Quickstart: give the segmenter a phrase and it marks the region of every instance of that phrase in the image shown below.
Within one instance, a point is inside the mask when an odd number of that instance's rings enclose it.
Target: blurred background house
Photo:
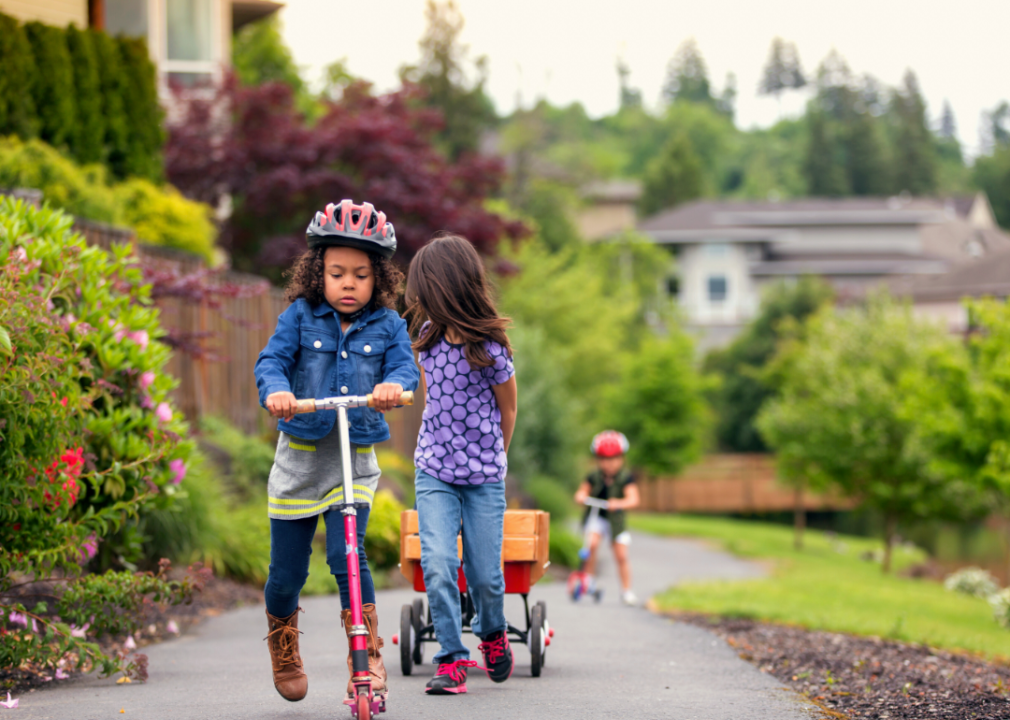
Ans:
[[[81,28],[90,27],[104,30],[111,34],[145,38],[163,87],[170,81],[186,85],[206,84],[220,77],[222,70],[230,65],[232,34],[244,26],[274,14],[283,4],[266,0],[1,0],[0,11],[24,22],[37,21],[60,27],[73,23]]]
[[[915,287],[916,305],[943,287],[951,308],[936,308],[934,300],[924,312],[948,316],[952,329],[963,329],[966,320],[956,300],[963,295],[974,295],[974,283],[983,279],[979,271],[960,267],[966,262],[991,273],[988,257],[1010,249],[1010,236],[998,228],[985,194],[951,198],[804,198],[778,202],[741,202],[710,200],[690,202],[640,221],[637,229],[655,242],[669,247],[675,260],[666,286],[685,314],[688,325],[699,336],[702,349],[721,346],[732,340],[757,311],[765,285],[810,274],[823,277],[833,285],[840,301],[861,297],[868,289],[881,283],[902,280],[895,288]],[[920,282],[909,286],[909,278],[921,278]]]

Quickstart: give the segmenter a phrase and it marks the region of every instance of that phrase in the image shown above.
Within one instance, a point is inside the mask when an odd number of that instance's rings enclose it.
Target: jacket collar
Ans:
[[[381,314],[383,308],[377,308],[374,304],[370,304],[363,315],[359,317],[352,327],[364,325],[374,319]],[[339,314],[325,299],[322,303],[312,307],[312,312],[315,317],[323,317],[329,314],[333,314],[336,319]]]

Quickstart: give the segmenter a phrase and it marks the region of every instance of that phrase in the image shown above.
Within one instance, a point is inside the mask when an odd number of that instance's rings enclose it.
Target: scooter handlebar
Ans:
[[[609,504],[607,500],[603,500],[598,498],[588,497],[583,500],[583,504],[590,507],[595,507],[599,509],[607,509]]]
[[[296,414],[312,413],[321,410],[333,410],[339,405],[343,405],[349,408],[365,406],[374,407],[373,394],[368,394],[364,396],[346,396],[318,399],[309,398],[297,400]],[[413,405],[414,393],[410,391],[402,392],[399,403],[401,405]]]

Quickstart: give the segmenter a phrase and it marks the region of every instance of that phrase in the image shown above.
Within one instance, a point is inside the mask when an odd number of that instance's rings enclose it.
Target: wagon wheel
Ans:
[[[538,601],[533,610],[539,609],[540,611],[542,620],[540,632],[543,636],[544,642],[542,647],[540,664],[542,668],[546,663],[546,646],[550,639],[548,632],[547,613],[545,601]]]
[[[422,665],[424,661],[424,645],[422,639],[422,631],[424,624],[425,611],[424,602],[422,598],[417,598],[413,601],[412,608],[412,617],[414,630],[412,654],[413,663],[417,665]]]
[[[411,604],[406,604],[401,607],[400,629],[399,644],[400,652],[401,668],[403,676],[411,676],[413,667],[412,650],[413,640],[416,634],[414,630],[413,613],[413,608]]]
[[[539,603],[531,610],[529,640],[528,644],[531,654],[531,669],[533,677],[539,677],[542,669],[546,639],[543,632],[544,620],[544,606]]]

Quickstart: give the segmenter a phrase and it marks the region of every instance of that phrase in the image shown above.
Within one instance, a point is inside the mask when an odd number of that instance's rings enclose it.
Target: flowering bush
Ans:
[[[1010,629],[1010,588],[1005,588],[990,595],[988,599],[993,610],[996,621],[1003,627]]]
[[[975,567],[967,567],[954,572],[945,579],[944,585],[947,590],[963,593],[975,597],[985,599],[996,594],[999,590],[999,586],[995,579],[990,573],[983,569]]]
[[[0,201],[0,479],[0,617],[0,667],[30,665],[51,667],[71,651],[80,662],[100,663],[104,669],[130,666],[125,658],[108,658],[86,640],[87,636],[115,629],[107,622],[91,623],[91,630],[70,636],[42,603],[29,610],[17,602],[19,586],[54,579],[62,581],[80,574],[82,565],[130,567],[139,544],[127,520],[153,508],[169,507],[192,450],[185,423],[168,402],[174,381],[162,373],[171,349],[155,340],[162,334],[156,309],[150,307],[149,288],[124,248],[109,255],[72,234],[70,216],[3,197]],[[130,574],[111,574],[86,578],[82,587],[106,587],[106,596],[125,603],[130,593],[175,592]],[[74,595],[72,583],[57,596],[77,598],[73,606],[98,617],[83,590]],[[55,611],[65,619],[72,616],[71,605],[61,604]],[[24,620],[23,633],[11,632],[11,624]]]

